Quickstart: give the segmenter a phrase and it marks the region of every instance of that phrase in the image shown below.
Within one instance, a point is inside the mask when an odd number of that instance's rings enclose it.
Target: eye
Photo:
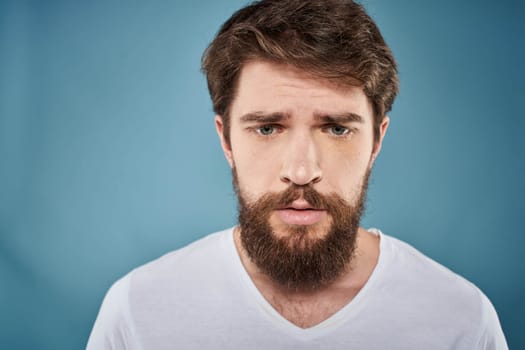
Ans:
[[[336,136],[343,136],[349,133],[350,131],[349,129],[343,126],[339,125],[333,125],[328,127],[327,126],[327,131],[333,135]]]
[[[277,131],[276,130],[275,126],[271,125],[266,125],[259,127],[256,129],[257,133],[258,133],[263,136],[268,136],[273,134]]]

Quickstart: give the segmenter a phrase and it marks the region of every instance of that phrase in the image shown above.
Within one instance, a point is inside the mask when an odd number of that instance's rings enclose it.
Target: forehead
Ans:
[[[292,114],[302,112],[309,113],[314,112],[353,112],[371,118],[371,105],[362,88],[355,86],[347,86],[343,87],[325,79],[316,77],[305,71],[289,65],[271,63],[266,61],[250,61],[243,66],[238,81],[236,94],[231,107],[231,112],[233,116],[256,111],[269,112],[288,112]]]

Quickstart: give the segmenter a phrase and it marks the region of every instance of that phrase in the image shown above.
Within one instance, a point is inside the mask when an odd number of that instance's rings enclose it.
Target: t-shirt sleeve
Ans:
[[[132,343],[132,337],[133,335],[129,310],[129,285],[130,275],[127,275],[114,283],[107,293],[104,299],[92,330],[86,348],[88,350],[124,350],[135,349]]]
[[[482,327],[481,329],[478,343],[475,349],[480,350],[508,350],[508,346],[495,309],[489,299],[484,294],[480,292],[482,300]]]

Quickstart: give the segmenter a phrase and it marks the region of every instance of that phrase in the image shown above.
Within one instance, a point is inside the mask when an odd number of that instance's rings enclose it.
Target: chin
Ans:
[[[282,222],[276,225],[269,222],[272,229],[272,235],[278,240],[284,241],[290,250],[296,250],[301,251],[309,249],[314,245],[324,239],[330,230],[330,223],[318,223],[311,225],[290,225]]]

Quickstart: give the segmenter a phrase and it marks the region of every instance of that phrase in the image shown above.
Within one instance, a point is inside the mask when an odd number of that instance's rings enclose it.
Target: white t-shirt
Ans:
[[[331,349],[404,349],[508,349],[496,312],[487,297],[471,283],[423,255],[409,245],[375,230],[370,231],[380,236],[380,253],[377,265],[366,284],[352,301],[328,319],[313,327],[305,329],[296,326],[285,319],[269,304],[255,286],[243,266],[234,245],[232,228],[211,235],[134,270],[114,284],[107,293],[89,339],[87,349],[243,349]]]

